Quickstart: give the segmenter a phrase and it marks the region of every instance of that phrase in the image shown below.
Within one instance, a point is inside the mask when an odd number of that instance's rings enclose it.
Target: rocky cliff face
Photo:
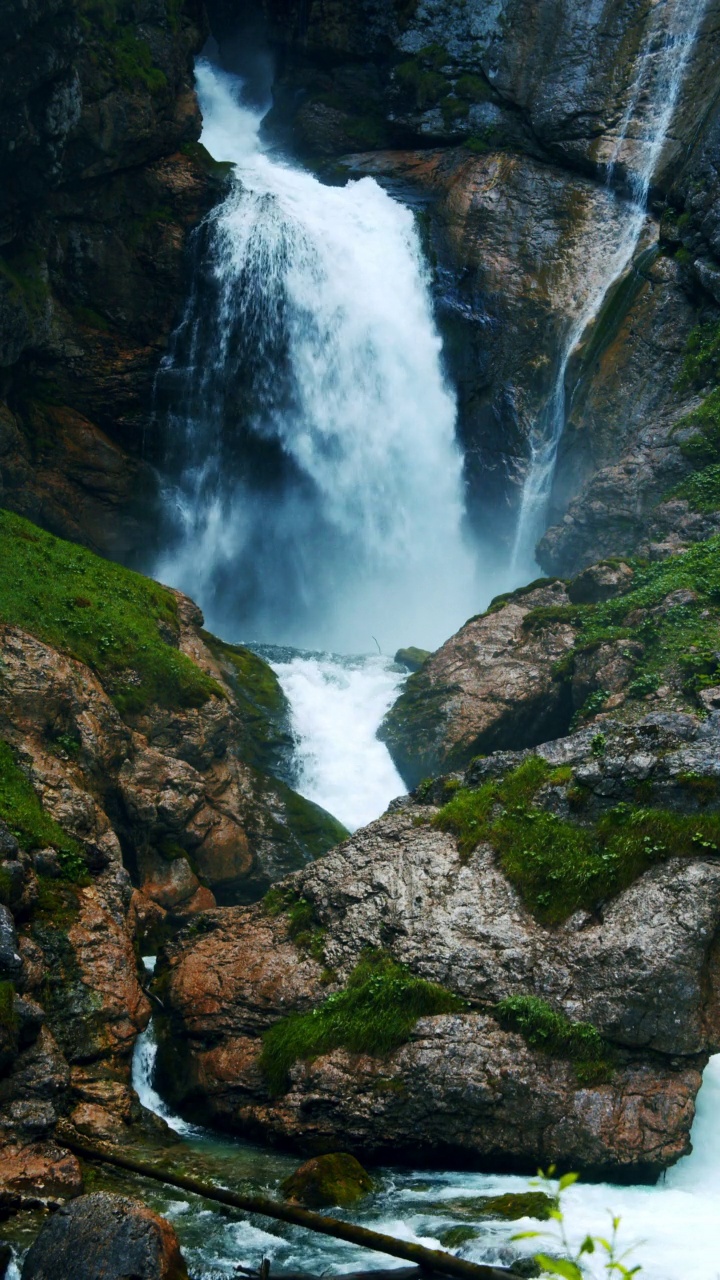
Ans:
[[[606,275],[618,241],[623,210],[606,185],[610,162],[616,191],[637,162],[638,140],[649,129],[648,94],[634,101],[656,11],[641,0],[619,0],[600,9],[552,0],[539,6],[519,0],[459,6],[427,0],[409,5],[265,2],[264,29],[276,49],[279,71],[268,129],[320,164],[372,147],[375,155],[351,160],[352,172],[372,172],[421,203],[431,255],[437,266],[438,302],[449,367],[459,391],[460,433],[466,449],[472,523],[495,548],[512,540],[520,488],[528,467],[528,436],[550,400],[569,323]],[[677,425],[693,407],[693,389],[676,390],[685,347],[693,326],[717,314],[717,251],[713,194],[717,167],[716,111],[712,105],[717,63],[717,5],[709,0],[687,67],[676,113],[657,167],[652,207],[635,256],[569,363],[566,382],[568,413],[540,560],[548,572],[571,574],[602,556],[676,546],[712,532],[718,516],[665,500],[692,470],[679,447]],[[209,11],[221,39],[238,21],[237,9],[216,1]],[[659,238],[657,216],[666,207]],[[628,111],[638,116],[627,131]]]
[[[223,175],[196,143],[201,122],[192,86],[192,57],[206,36],[202,6],[126,0],[39,0],[29,5],[11,5],[0,39],[0,192],[0,366],[3,370],[0,412],[0,501],[51,529],[115,557],[129,559],[152,538],[154,479],[146,460],[152,457],[152,388],[154,375],[186,292],[185,246],[188,235],[222,190]]]
[[[271,669],[248,650],[225,645],[201,630],[203,617],[193,603],[5,513],[1,532],[7,552],[0,572],[0,811],[0,1188],[8,1203],[78,1194],[79,1166],[52,1138],[58,1115],[69,1117],[81,1131],[122,1141],[137,1124],[147,1124],[129,1083],[134,1041],[149,1019],[151,1009],[138,977],[138,955],[189,918],[217,903],[254,900],[277,878],[334,845],[345,833],[338,823],[264,768],[286,769],[290,744],[286,704]],[[124,665],[123,644],[130,638],[132,669]]]

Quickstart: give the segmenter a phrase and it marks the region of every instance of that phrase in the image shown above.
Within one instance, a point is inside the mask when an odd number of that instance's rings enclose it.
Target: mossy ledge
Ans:
[[[175,708],[200,707],[212,696],[225,697],[222,687],[175,647],[179,633],[177,602],[172,592],[152,580],[46,532],[22,518],[7,511],[0,511],[0,621],[23,629],[54,648],[86,664],[96,673],[121,715],[139,714],[152,705]]]
[[[506,1029],[519,1032],[530,1047],[542,1050],[553,1056],[567,1059],[574,1064],[576,1076],[581,1084],[596,1084],[608,1080],[612,1072],[614,1054],[612,1048],[602,1037],[595,1026],[587,1022],[573,1022],[542,999],[532,995],[516,995],[501,1001],[496,1007],[495,1012],[499,1022]]]
[[[541,923],[550,926],[559,924],[577,910],[594,911],[603,902],[628,887],[650,867],[672,856],[692,857],[720,851],[720,812],[686,814],[620,803],[592,823],[567,820],[536,804],[535,797],[544,785],[564,787],[569,800],[581,810],[582,789],[573,784],[566,768],[555,770],[543,758],[534,755],[500,781],[488,781],[477,789],[460,788],[432,819],[433,825],[456,835],[460,854],[466,859],[480,843],[487,842],[495,850],[503,872],[519,892],[526,906]]]
[[[260,1067],[271,1096],[280,1096],[288,1090],[290,1068],[299,1060],[308,1060],[342,1047],[353,1053],[381,1056],[387,1055],[409,1040],[418,1019],[425,1016],[462,1011],[467,1006],[462,999],[439,985],[423,980],[382,952],[370,952],[360,960],[350,976],[345,988],[331,996],[320,1006],[307,1013],[294,1014],[274,1025],[264,1035]]]

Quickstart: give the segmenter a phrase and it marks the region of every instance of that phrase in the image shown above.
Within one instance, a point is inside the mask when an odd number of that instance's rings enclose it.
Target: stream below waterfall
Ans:
[[[720,1054],[709,1062],[698,1097],[692,1154],[679,1162],[656,1187],[578,1184],[566,1193],[565,1203],[571,1241],[578,1243],[586,1233],[609,1234],[609,1211],[622,1217],[621,1238],[626,1247],[634,1246],[630,1265],[641,1265],[643,1280],[717,1280],[720,1275],[716,1225],[720,1196]],[[333,1210],[334,1214],[401,1238],[440,1248],[440,1237],[451,1228],[475,1223],[479,1235],[453,1251],[470,1260],[505,1265],[541,1246],[536,1241],[510,1242],[516,1232],[544,1227],[528,1218],[512,1223],[477,1218],[471,1204],[476,1197],[528,1190],[528,1178],[468,1172],[382,1168],[377,1172],[378,1190],[353,1211]],[[266,1256],[276,1272],[302,1270],[318,1275],[403,1266],[400,1261],[289,1226],[219,1210],[217,1206],[144,1180],[142,1198],[174,1222],[194,1280],[210,1280],[235,1274],[235,1266],[257,1267]],[[174,1165],[217,1183],[278,1196],[280,1183],[298,1164],[297,1158],[202,1130],[172,1115],[151,1085],[155,1048],[152,1025],[137,1042],[132,1080],[143,1104],[163,1117],[182,1138],[182,1144],[167,1153]],[[599,1260],[588,1260],[588,1277],[605,1276]],[[106,1175],[117,1190],[124,1181],[119,1174]]]

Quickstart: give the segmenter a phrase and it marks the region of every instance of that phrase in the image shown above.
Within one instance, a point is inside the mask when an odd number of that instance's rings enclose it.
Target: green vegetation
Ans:
[[[459,1011],[466,1006],[461,999],[443,988],[419,978],[384,953],[371,951],[359,962],[349,979],[345,989],[330,997],[320,1006],[306,1014],[294,1014],[276,1024],[265,1033],[260,1066],[271,1094],[277,1096],[287,1091],[289,1070],[297,1060],[308,1060],[341,1047],[353,1052],[382,1056],[392,1052],[409,1039],[417,1020],[424,1016]]]
[[[554,1178],[556,1170],[553,1164],[546,1173],[540,1170],[538,1178],[529,1185],[542,1188],[550,1202],[549,1217],[553,1222],[554,1233],[548,1237],[553,1254],[537,1253],[534,1260],[544,1273],[565,1280],[583,1280],[587,1273],[584,1262],[588,1255],[598,1254],[595,1273],[600,1269],[611,1280],[630,1280],[642,1270],[640,1266],[630,1267],[626,1265],[630,1250],[620,1244],[619,1231],[621,1219],[611,1214],[611,1231],[609,1235],[597,1236],[586,1234],[577,1247],[571,1243],[565,1224],[566,1217],[562,1203],[562,1194],[578,1180],[578,1174],[568,1172],[556,1182]],[[542,1233],[535,1231],[522,1231],[511,1238],[517,1240],[541,1238]]]
[[[139,713],[152,704],[168,707],[193,707],[202,705],[212,696],[223,696],[222,688],[172,645],[179,632],[176,600],[171,592],[153,581],[47,533],[12,513],[0,510],[0,536],[3,554],[0,558],[0,620],[26,630],[48,644],[88,665],[98,676],[121,714]]]
[[[203,639],[220,664],[237,700],[241,714],[241,735],[238,748],[241,758],[254,767],[270,773],[281,771],[293,749],[293,741],[289,726],[289,705],[275,673],[267,662],[248,648],[224,642],[207,632],[202,632]]]
[[[450,1228],[440,1233],[438,1239],[441,1245],[447,1249],[452,1249],[460,1247],[464,1244],[479,1237],[480,1233],[476,1228],[462,1225]]]
[[[22,303],[29,312],[37,314],[45,310],[50,294],[46,267],[42,250],[36,247],[28,247],[12,254],[0,255],[0,274],[8,285],[11,301]]]
[[[376,1188],[373,1180],[355,1157],[345,1153],[334,1153],[319,1156],[308,1161],[282,1182],[281,1188],[286,1198],[311,1208],[321,1208],[333,1205],[348,1206],[367,1196]]]
[[[519,1032],[529,1046],[573,1062],[579,1082],[587,1084],[596,1083],[607,1078],[612,1069],[613,1051],[593,1025],[585,1022],[571,1022],[564,1013],[554,1010],[546,1001],[534,996],[512,996],[500,1002],[495,1011],[501,1025],[507,1029]]]
[[[471,103],[478,103],[495,97],[493,90],[487,80],[481,76],[474,74],[468,73],[460,76],[455,83],[454,91],[457,96]]]
[[[318,923],[313,905],[293,889],[273,886],[264,897],[263,906],[267,915],[273,918],[286,913],[288,925],[288,935],[302,952],[310,955],[320,963],[324,963],[324,943],[327,931]]]
[[[461,855],[467,857],[480,842],[488,842],[498,854],[500,865],[534,915],[545,925],[559,924],[577,909],[593,910],[597,904],[627,887],[654,864],[671,856],[693,856],[705,850],[720,850],[720,814],[680,815],[670,811],[619,804],[591,826],[565,820],[531,803],[541,786],[552,781],[552,769],[539,757],[532,757],[501,781],[489,781],[476,790],[461,789],[433,818],[433,826],[455,833]],[[571,806],[578,811],[583,806],[578,802]]]
[[[634,561],[633,590],[599,604],[559,606],[531,611],[522,624],[528,630],[564,622],[571,623],[576,631],[575,647],[554,669],[555,678],[571,679],[574,654],[620,640],[637,641],[641,655],[636,660],[631,683],[632,697],[644,696],[639,691],[667,684],[684,693],[692,709],[696,709],[695,696],[700,689],[720,682],[720,536],[690,546],[685,552],[652,564]],[[588,699],[575,723],[595,712]],[[693,594],[685,600],[667,599],[680,591]],[[599,700],[603,691],[597,691],[591,696]]]
[[[441,45],[433,44],[421,49],[416,56],[398,65],[395,69],[395,74],[400,87],[413,99],[414,105],[419,111],[436,105],[449,94],[451,82],[440,70],[448,61],[448,53]]]
[[[583,723],[591,719],[600,712],[610,696],[609,691],[600,689],[590,694],[582,705],[574,714],[571,721],[570,726],[571,731],[581,727]]]
[[[710,513],[720,510],[720,463],[713,463],[696,472],[676,488],[671,496],[685,499],[693,510],[703,513]],[[718,432],[717,445],[720,449],[720,428]],[[708,439],[703,435],[702,440]]]
[[[17,839],[23,849],[33,850],[51,846],[56,850],[65,878],[76,883],[87,883],[88,876],[80,845],[65,833],[55,820],[45,813],[29,780],[16,763],[12,749],[0,739],[0,817]]]

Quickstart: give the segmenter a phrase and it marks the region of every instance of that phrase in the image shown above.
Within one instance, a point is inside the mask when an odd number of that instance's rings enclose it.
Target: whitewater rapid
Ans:
[[[382,655],[349,657],[333,654],[280,653],[270,649],[262,651],[273,667],[291,707],[291,726],[296,742],[296,790],[329,811],[352,832],[380,816],[394,797],[404,794],[406,789],[385,745],[375,736],[382,718],[397,697],[407,673]]]

